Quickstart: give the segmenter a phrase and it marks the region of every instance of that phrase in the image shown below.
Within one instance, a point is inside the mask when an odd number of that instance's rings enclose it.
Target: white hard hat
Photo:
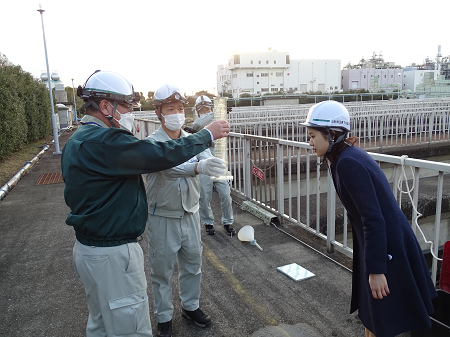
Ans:
[[[350,131],[350,119],[349,114],[345,106],[337,101],[329,100],[313,105],[309,110],[308,115],[305,122],[301,124],[307,126],[316,127],[320,127],[328,129],[337,130]]]
[[[163,104],[171,103],[176,102],[180,102],[184,104],[188,103],[187,99],[181,94],[179,88],[176,86],[169,84],[165,84],[158,88],[154,94],[154,100],[153,104],[156,108],[157,107]]]
[[[83,87],[79,86],[77,90],[77,95],[83,99],[87,103],[104,99],[119,103],[124,103],[139,107],[140,94],[134,91],[133,86],[122,76],[114,72],[97,70],[88,78]]]
[[[195,106],[196,111],[198,112],[204,107],[210,107],[212,110],[213,105],[212,102],[209,97],[205,95],[201,95],[196,99]]]

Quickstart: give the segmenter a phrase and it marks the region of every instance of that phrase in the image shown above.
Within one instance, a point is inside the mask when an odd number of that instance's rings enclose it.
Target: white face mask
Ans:
[[[169,130],[174,131],[181,129],[185,122],[185,117],[184,113],[177,113],[175,114],[167,115],[163,115],[165,120],[164,124]]]
[[[205,119],[206,117],[211,115],[212,113],[213,115],[213,111],[210,112],[205,114],[201,114],[199,118],[200,119]]]
[[[122,119],[118,120],[115,118],[114,118],[119,124],[121,128],[126,130],[132,133],[134,125],[134,115],[131,113],[132,112],[123,114],[119,112],[120,111],[116,109],[116,112],[120,114],[121,118]],[[111,104],[110,105],[113,107]]]

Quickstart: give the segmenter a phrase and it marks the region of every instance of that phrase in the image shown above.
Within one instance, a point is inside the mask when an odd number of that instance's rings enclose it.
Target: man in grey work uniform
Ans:
[[[158,337],[172,337],[172,329],[173,306],[172,301],[172,278],[175,262],[178,261],[179,281],[179,294],[182,306],[182,317],[193,322],[201,327],[206,327],[211,323],[211,319],[199,307],[199,301],[201,290],[201,281],[202,249],[199,212],[198,214],[200,190],[198,174],[220,176],[227,167],[222,160],[214,157],[208,149],[196,156],[173,168],[158,172],[145,175],[147,186],[147,196],[149,207],[149,213],[147,223],[147,230],[149,245],[149,262],[151,269],[151,274],[154,302],[154,309],[158,325]],[[148,137],[154,140],[163,141],[186,138],[188,134],[181,129],[185,121],[184,106],[187,101],[181,94],[178,88],[169,84],[164,84],[154,94],[154,103],[158,117],[161,122],[161,127]]]
[[[213,181],[209,176],[201,174],[199,176],[201,188],[200,201],[200,220],[205,224],[205,228],[208,235],[215,235],[214,224],[214,216],[210,205],[212,197],[213,185],[215,186],[218,193],[221,205],[222,216],[221,219],[224,228],[228,235],[232,236],[236,234],[236,232],[232,225],[234,221],[232,206],[232,199],[230,193],[230,186],[228,181],[224,180]],[[195,108],[199,117],[192,123],[192,129],[196,132],[200,130],[213,121],[214,116],[214,112],[212,111],[213,105],[209,97],[205,95],[201,95],[196,99]],[[214,156],[214,144],[210,149]]]
[[[77,93],[85,101],[86,113],[77,130],[66,143],[62,152],[61,165],[65,186],[64,197],[70,211],[65,223],[74,227],[76,240],[73,251],[74,265],[77,276],[84,285],[89,311],[86,333],[88,337],[109,336],[152,336],[142,249],[137,242],[140,235],[144,232],[148,209],[144,185],[141,174],[163,170],[182,163],[208,147],[212,140],[226,136],[230,128],[226,122],[212,123],[204,133],[164,143],[150,140],[139,140],[131,134],[134,122],[131,111],[140,98],[128,81],[120,75],[113,72],[97,71],[89,77],[83,87],[79,87]]]

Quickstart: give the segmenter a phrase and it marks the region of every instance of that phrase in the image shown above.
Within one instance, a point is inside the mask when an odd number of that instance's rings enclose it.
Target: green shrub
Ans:
[[[12,65],[3,57],[0,63],[0,159],[1,159],[20,149],[26,144],[37,140],[44,137],[52,132],[50,100],[48,90],[45,85],[41,83],[29,73],[22,70],[20,66]]]

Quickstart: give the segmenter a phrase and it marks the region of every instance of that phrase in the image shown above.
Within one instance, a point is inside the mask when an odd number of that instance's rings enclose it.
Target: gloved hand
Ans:
[[[223,160],[215,157],[211,157],[203,160],[200,160],[197,167],[197,171],[198,173],[207,175],[217,177],[224,174],[225,172],[226,166]]]

